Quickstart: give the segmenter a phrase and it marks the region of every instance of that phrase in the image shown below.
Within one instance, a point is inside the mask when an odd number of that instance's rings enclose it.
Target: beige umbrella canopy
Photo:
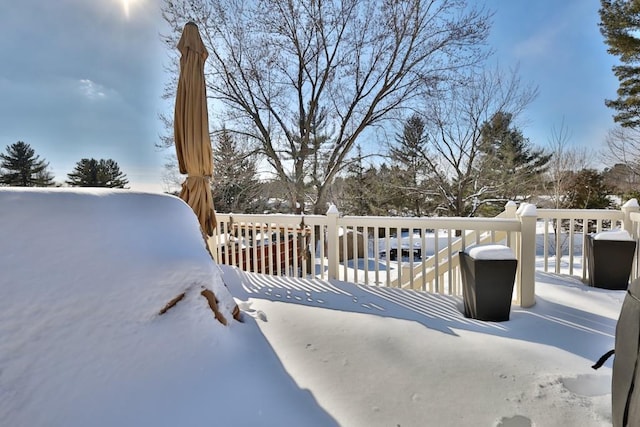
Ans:
[[[185,26],[180,40],[177,47],[181,53],[179,78],[177,88],[174,122],[174,137],[180,173],[188,175],[182,186],[180,197],[191,206],[198,218],[203,231],[209,236],[213,235],[213,231],[216,227],[216,221],[210,185],[210,180],[213,173],[213,163],[211,143],[209,132],[207,103],[204,73],[204,64],[208,54],[195,23],[189,22]]]

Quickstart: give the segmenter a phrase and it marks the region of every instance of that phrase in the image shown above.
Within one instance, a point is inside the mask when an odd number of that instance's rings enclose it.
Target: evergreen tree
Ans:
[[[614,116],[615,121],[626,127],[635,127],[640,125],[640,39],[638,35],[640,28],[640,1],[634,0],[601,0],[600,19],[599,27],[607,45],[609,53],[618,57],[622,65],[616,65],[611,68],[620,82],[617,92],[618,98],[614,100],[606,100],[605,104],[618,112]]]
[[[126,176],[119,168],[118,163],[111,159],[99,159],[101,160],[82,158],[76,165],[73,172],[69,173],[66,183],[71,186],[90,187],[124,188],[128,183]]]
[[[246,213],[255,213],[264,209],[265,205],[262,195],[262,187],[258,180],[256,162],[251,153],[240,148],[229,130],[223,127],[219,134],[214,147],[214,154],[215,164],[212,188],[216,210],[223,212]]]
[[[19,141],[6,147],[6,153],[0,153],[0,184],[4,185],[25,187],[46,186],[50,186],[54,185],[52,174],[48,170],[49,164],[43,159],[36,155],[34,149],[22,141]]]
[[[411,201],[407,199],[404,193],[396,190],[404,185],[404,171],[399,165],[392,165],[389,167],[383,163],[378,170],[374,170],[375,176],[375,190],[374,194],[376,198],[373,204],[374,208],[374,215],[389,216],[414,216],[415,212],[410,207]]]
[[[407,119],[401,134],[397,136],[396,144],[390,148],[389,155],[393,163],[399,167],[398,171],[399,191],[405,200],[406,207],[411,215],[420,216],[424,215],[426,208],[427,194],[431,193],[425,185],[425,175],[428,139],[425,130],[425,121],[417,114]]]
[[[357,155],[355,161],[349,165],[346,178],[344,178],[340,209],[344,214],[370,216],[396,216],[406,213],[406,201],[400,193],[396,190],[400,183],[400,168],[396,166],[389,167],[384,163],[377,168],[372,165],[367,167],[363,164],[361,150],[357,147]]]
[[[490,216],[494,215],[502,210],[505,202],[512,200],[528,200],[532,195],[543,183],[543,176],[547,169],[551,156],[540,149],[534,149],[527,138],[525,138],[520,130],[512,126],[512,114],[498,112],[488,121],[484,123],[481,129],[481,140],[480,149],[482,153],[481,169],[482,173],[478,175],[478,179],[482,186],[491,190],[486,192],[492,196],[484,198],[485,205],[482,210],[483,214]]]
[[[329,130],[327,120],[328,113],[326,108],[321,107],[313,111],[314,115],[311,119],[311,124],[309,132],[309,143],[307,145],[310,155],[309,154],[311,172],[309,185],[310,189],[311,197],[313,201],[313,214],[324,214],[327,204],[327,198],[331,191],[332,183],[324,184],[323,170],[325,170],[331,154],[333,128]]]
[[[604,175],[592,169],[585,169],[572,174],[571,180],[567,192],[568,208],[573,209],[600,209],[611,208],[613,204],[607,195],[611,193],[611,188],[606,185]]]
[[[347,177],[345,178],[342,205],[340,208],[345,214],[356,215],[370,215],[371,211],[370,204],[372,195],[370,191],[366,186],[372,182],[367,182],[367,172],[363,160],[361,147],[359,144],[356,148],[356,155],[354,160],[347,166]]]

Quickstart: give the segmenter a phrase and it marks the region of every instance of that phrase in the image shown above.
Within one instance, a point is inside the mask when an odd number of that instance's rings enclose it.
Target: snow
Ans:
[[[521,204],[517,211],[518,215],[522,217],[533,217],[537,216],[537,209],[535,205],[527,203],[521,203]]]
[[[485,245],[476,245],[468,247],[466,251],[471,258],[481,260],[512,260],[516,258],[512,250],[508,246],[496,244],[487,244]]]
[[[626,230],[618,229],[613,229],[615,230],[610,230],[598,232],[593,235],[594,240],[599,240],[620,241],[629,241],[633,240],[630,234]]]
[[[0,188],[0,381],[0,421],[6,426],[398,426],[610,426],[611,360],[597,372],[590,368],[596,359],[614,345],[615,326],[625,292],[589,288],[573,277],[537,272],[536,306],[526,310],[513,305],[509,322],[494,323],[463,318],[459,297],[345,283],[254,275],[226,266],[216,266],[210,259],[193,213],[181,200],[171,196],[122,190],[20,190]],[[199,290],[204,287],[214,290],[229,325],[224,327],[213,316]],[[186,298],[160,316],[158,311],[182,291]],[[243,323],[231,320],[234,300],[241,307]]]

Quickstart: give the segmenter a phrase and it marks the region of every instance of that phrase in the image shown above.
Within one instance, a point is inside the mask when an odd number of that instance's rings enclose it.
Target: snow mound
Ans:
[[[143,384],[159,391],[185,363],[182,347],[197,349],[214,347],[226,328],[215,319],[205,299],[200,296],[201,289],[211,289],[217,297],[222,314],[231,322],[234,302],[206,248],[197,220],[188,205],[175,196],[119,190],[22,189],[0,188],[0,241],[3,247],[0,257],[0,419],[8,425],[95,425],[95,419],[109,411],[135,404],[137,389]],[[186,297],[161,317],[159,311],[182,292]],[[140,407],[137,414],[153,409]]]

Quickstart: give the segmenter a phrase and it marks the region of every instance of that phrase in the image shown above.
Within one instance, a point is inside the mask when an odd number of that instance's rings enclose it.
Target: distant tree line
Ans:
[[[433,161],[431,142],[436,136],[428,133],[424,119],[418,115],[411,115],[385,152],[373,157],[364,155],[360,146],[356,146],[356,154],[348,163],[346,170],[336,178],[328,190],[330,200],[337,205],[341,213],[354,215],[409,216],[494,216],[502,211],[507,201],[532,202],[540,207],[590,209],[615,207],[613,196],[618,196],[622,200],[638,196],[640,177],[620,163],[600,171],[589,166],[588,159],[566,148],[562,141],[546,150],[535,147],[512,122],[509,115],[499,113],[483,124],[478,141],[478,153],[467,174],[461,177],[441,172],[442,165]],[[288,202],[286,188],[276,179],[268,180],[260,177],[256,168],[259,158],[257,154],[242,148],[231,133],[223,130],[214,141],[215,170],[212,189],[216,211],[242,213],[289,212],[296,211]]]
[[[5,152],[0,154],[0,185],[26,187],[38,187],[57,186],[49,169],[49,163],[39,157],[30,145],[22,141],[19,141],[6,147]],[[120,169],[117,163],[111,159],[90,159],[84,158],[79,161],[72,172],[68,174],[66,184],[70,186],[91,187],[125,188],[128,183],[126,176]]]

